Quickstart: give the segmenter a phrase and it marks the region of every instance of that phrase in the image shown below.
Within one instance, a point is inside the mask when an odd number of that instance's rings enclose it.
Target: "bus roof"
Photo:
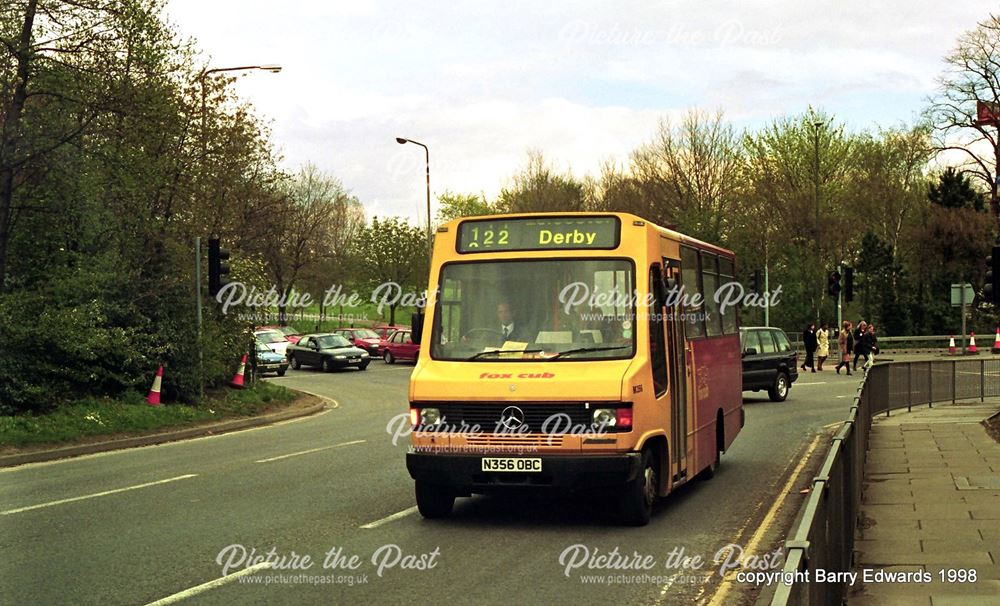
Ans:
[[[700,240],[669,228],[663,227],[634,214],[621,212],[589,211],[577,211],[573,212],[547,212],[496,214],[460,217],[446,223],[441,227],[453,227],[457,229],[458,225],[464,221],[477,220],[501,219],[554,216],[581,217],[615,216],[620,218],[624,225],[625,221],[633,222],[640,221],[658,230],[662,234],[676,239],[683,243],[689,244],[729,256],[734,256],[733,251],[717,245]]]

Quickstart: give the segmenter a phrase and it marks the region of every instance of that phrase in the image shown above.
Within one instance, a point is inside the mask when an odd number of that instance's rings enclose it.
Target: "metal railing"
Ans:
[[[948,349],[949,338],[954,337],[959,348],[963,345],[961,335],[916,335],[914,336],[878,336],[878,344],[881,350],[931,349],[944,351]],[[805,351],[801,333],[787,333],[794,348],[799,351]],[[978,347],[988,349],[992,346],[994,334],[977,337]],[[828,340],[831,354],[839,349],[839,344],[836,337],[832,337]]]
[[[856,394],[849,416],[833,437],[829,452],[813,481],[798,524],[785,544],[786,555],[783,576],[793,581],[789,584],[779,583],[771,602],[772,606],[807,604],[840,604],[846,601],[848,587],[842,583],[820,583],[799,581],[808,570],[810,579],[815,579],[815,570],[850,571],[853,565],[854,536],[859,520],[865,459],[867,454],[872,417],[879,413],[891,414],[892,410],[941,402],[1000,396],[1000,359],[955,359],[952,360],[888,363],[876,364],[869,368]]]

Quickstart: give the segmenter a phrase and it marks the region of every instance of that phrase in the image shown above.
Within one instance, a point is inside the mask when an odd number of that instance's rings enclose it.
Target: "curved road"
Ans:
[[[275,382],[336,399],[338,406],[319,415],[274,426],[189,441],[0,470],[0,593],[5,603],[139,604],[185,602],[204,604],[453,603],[595,603],[613,601],[640,604],[750,601],[752,587],[721,587],[711,558],[730,542],[744,546],[756,535],[756,554],[765,554],[778,547],[802,498],[797,492],[826,449],[824,439],[790,491],[785,505],[761,527],[786,480],[825,425],[845,419],[857,381],[831,372],[802,375],[785,403],[772,403],[755,394],[746,394],[747,423],[713,481],[692,483],[661,503],[647,528],[618,527],[601,503],[579,498],[479,497],[458,500],[452,519],[426,522],[415,512],[412,483],[405,469],[406,437],[394,445],[386,428],[394,416],[406,413],[406,388],[411,366],[375,364],[365,372],[293,371]],[[606,563],[626,568],[588,569],[584,558],[616,554]],[[260,567],[247,570],[274,547],[279,569]],[[680,556],[699,556],[709,563],[687,571],[679,567]],[[312,558],[312,567],[301,568],[305,554]]]

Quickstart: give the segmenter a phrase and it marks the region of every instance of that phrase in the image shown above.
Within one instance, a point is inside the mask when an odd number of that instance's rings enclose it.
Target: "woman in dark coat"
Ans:
[[[810,323],[803,334],[803,341],[806,352],[806,356],[805,361],[801,367],[804,372],[808,366],[811,370],[811,372],[816,372],[814,364],[814,355],[817,349],[818,343],[815,328],[815,323]]]

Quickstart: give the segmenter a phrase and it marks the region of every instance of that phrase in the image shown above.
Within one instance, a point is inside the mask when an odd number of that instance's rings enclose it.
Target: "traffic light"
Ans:
[[[828,278],[828,294],[834,297],[838,296],[841,291],[841,274],[835,270],[829,273]]]
[[[844,271],[844,302],[850,302],[853,300],[854,288],[854,271],[852,267],[846,267]]]
[[[984,299],[995,305],[1000,305],[1000,270],[1000,246],[993,246],[991,256],[986,258],[986,272],[984,288]]]
[[[209,294],[211,298],[215,298],[218,293],[225,285],[229,283],[228,275],[230,271],[228,260],[230,257],[230,250],[221,248],[219,238],[210,238],[208,243],[209,275]]]
[[[751,277],[750,287],[750,291],[759,295],[762,293],[762,286],[761,271],[755,269]]]

